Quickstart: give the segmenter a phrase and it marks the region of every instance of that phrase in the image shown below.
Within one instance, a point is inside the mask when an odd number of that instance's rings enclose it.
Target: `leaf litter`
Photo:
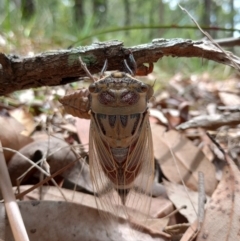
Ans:
[[[171,79],[165,89],[156,94],[150,105],[151,123],[156,164],[155,183],[153,190],[153,198],[150,210],[150,217],[138,232],[139,240],[169,240],[171,235],[174,240],[191,240],[194,234],[198,232],[196,240],[238,240],[239,234],[239,176],[239,141],[240,137],[239,128],[239,107],[238,98],[239,92],[238,75],[223,82],[214,81],[208,76],[192,76],[185,78],[179,74]],[[27,103],[25,109],[7,110],[1,109],[0,121],[2,126],[7,126],[1,129],[0,137],[3,147],[13,149],[19,153],[4,150],[5,155],[13,185],[17,185],[16,180],[26,172],[25,176],[19,189],[14,188],[14,192],[24,192],[44,179],[36,168],[29,170],[31,166],[20,154],[36,163],[43,158],[49,166],[49,175],[53,174],[78,159],[75,164],[55,177],[58,184],[67,199],[67,203],[57,188],[49,181],[42,186],[24,195],[20,204],[25,223],[33,240],[50,240],[44,233],[43,227],[54,231],[56,240],[77,240],[81,237],[86,240],[94,240],[99,233],[98,240],[107,240],[106,233],[107,221],[103,221],[98,213],[91,185],[88,162],[88,139],[89,121],[75,118],[64,113],[54,96],[58,91],[65,92],[65,87],[55,87],[50,90],[39,90],[41,95],[46,92],[51,103],[47,105],[45,100],[32,107]],[[205,179],[205,189],[210,198],[205,204],[205,217],[199,231],[197,226],[198,214],[193,209],[189,200],[189,196],[193,198],[195,210],[198,210],[197,204],[198,188],[198,171],[203,172]],[[108,229],[108,237],[120,237],[124,240],[131,240],[131,227],[128,220],[123,220],[119,217],[113,224],[119,229]],[[229,155],[227,161],[205,134],[207,130]],[[11,240],[11,231],[5,227],[4,236],[0,236],[4,240]],[[39,200],[39,211],[35,212],[33,203],[26,200]],[[55,226],[53,219],[58,221],[59,226]],[[0,220],[5,219],[1,213]],[[190,229],[192,234],[186,236]],[[83,232],[76,231],[78,227]],[[30,115],[27,110],[32,110]],[[186,195],[186,187],[189,195]],[[165,229],[166,235],[162,235]]]

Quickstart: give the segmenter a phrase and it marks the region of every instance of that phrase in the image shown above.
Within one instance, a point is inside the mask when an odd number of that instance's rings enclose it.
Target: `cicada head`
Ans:
[[[151,86],[143,83],[130,75],[123,72],[115,72],[110,75],[94,83],[89,86],[89,91],[91,95],[91,110],[95,113],[99,113],[109,115],[116,115],[120,113],[124,115],[128,115],[134,113],[142,113],[146,111],[148,102],[153,93],[153,90]]]

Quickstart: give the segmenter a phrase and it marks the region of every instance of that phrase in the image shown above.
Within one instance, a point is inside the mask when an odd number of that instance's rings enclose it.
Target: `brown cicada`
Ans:
[[[91,119],[89,138],[89,163],[93,186],[98,198],[96,199],[99,209],[117,214],[119,210],[124,210],[126,216],[131,218],[131,214],[127,213],[126,210],[119,207],[128,207],[143,213],[148,213],[151,199],[151,192],[154,173],[154,162],[152,138],[149,120],[148,103],[153,94],[153,90],[151,86],[140,81],[133,77],[133,72],[124,59],[125,72],[114,72],[96,81],[87,69],[85,65],[80,58],[81,65],[88,75],[95,82],[90,85],[88,89],[83,89],[76,93],[66,96],[60,101],[64,106],[67,112],[78,117]],[[132,54],[129,59],[135,64]],[[106,68],[106,62],[101,73],[103,74]]]

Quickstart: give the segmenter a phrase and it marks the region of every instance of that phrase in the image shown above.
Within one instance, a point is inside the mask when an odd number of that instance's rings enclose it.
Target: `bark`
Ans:
[[[205,115],[201,115],[190,120],[177,126],[176,129],[179,130],[185,130],[191,128],[203,128],[209,130],[217,130],[218,128],[226,125],[232,127],[239,125],[240,113],[222,113],[224,114]]]
[[[232,54],[225,54],[214,45],[206,40],[198,41],[179,39],[154,39],[152,43],[135,46],[128,48],[124,47],[122,42],[115,41],[100,43],[96,43],[89,46],[80,47],[72,49],[53,51],[42,53],[32,57],[24,57],[13,55],[7,56],[0,52],[0,96],[19,90],[36,87],[61,85],[73,82],[79,80],[87,75],[81,67],[79,61],[79,55],[85,63],[92,74],[99,73],[103,66],[106,59],[108,59],[108,70],[122,70],[123,59],[128,57],[130,49],[131,50],[139,68],[144,63],[152,63],[156,62],[161,58],[165,56],[180,57],[197,57],[212,60],[224,64],[239,68],[240,64],[240,59]]]

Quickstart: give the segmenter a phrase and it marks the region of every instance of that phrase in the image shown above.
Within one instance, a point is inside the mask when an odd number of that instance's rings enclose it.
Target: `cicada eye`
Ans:
[[[96,88],[96,87],[95,83],[94,83],[90,85],[89,88],[89,92],[91,93],[95,92]]]
[[[148,90],[148,86],[147,85],[142,83],[141,88],[142,93],[143,92],[147,92]]]

